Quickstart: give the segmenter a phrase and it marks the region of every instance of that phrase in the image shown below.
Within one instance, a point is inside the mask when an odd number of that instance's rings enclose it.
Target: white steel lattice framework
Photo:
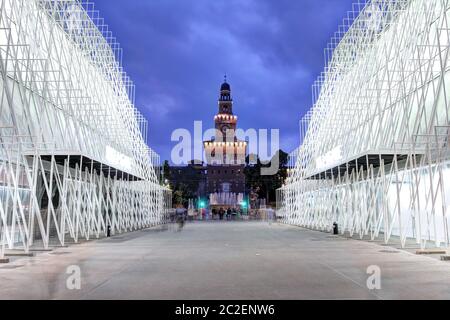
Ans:
[[[105,236],[109,227],[112,234],[140,229],[161,223],[170,204],[170,191],[160,185],[155,167],[159,166],[159,156],[146,145],[147,122],[134,106],[134,86],[121,67],[121,49],[91,3],[74,0],[0,0],[0,236],[0,258],[4,255],[6,249],[19,249],[27,252],[32,246],[62,245],[66,242]]]
[[[374,0],[355,5],[326,50],[328,64],[313,87],[314,105],[305,118],[307,130],[301,146],[295,153],[297,161],[285,184],[277,193],[279,213],[285,223],[316,229],[330,231],[334,222],[338,223],[340,232],[364,238],[399,241],[404,247],[408,239],[413,239],[424,248],[428,243],[438,246],[449,244],[450,162],[449,136],[450,132],[450,68],[449,64],[450,34],[450,0]]]

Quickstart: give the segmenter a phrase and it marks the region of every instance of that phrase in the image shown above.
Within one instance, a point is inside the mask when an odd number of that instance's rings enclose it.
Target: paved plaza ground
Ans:
[[[166,231],[155,228],[56,249],[51,252],[38,253],[35,257],[16,257],[8,264],[0,265],[0,299],[238,299],[446,299],[450,299],[450,263],[365,241],[353,240],[295,227],[261,222],[198,222],[186,225],[182,232],[177,232],[172,228]],[[369,265],[378,265],[381,271],[381,290],[368,290],[366,283],[369,276],[366,272]],[[69,276],[66,272],[68,266],[79,266],[81,273],[81,289],[69,290],[66,285]]]

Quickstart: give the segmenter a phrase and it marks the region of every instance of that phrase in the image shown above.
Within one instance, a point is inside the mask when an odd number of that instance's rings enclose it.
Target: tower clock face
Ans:
[[[223,112],[228,112],[229,110],[227,105],[223,106]]]
[[[223,125],[221,128],[222,133],[225,137],[226,133],[226,131],[231,128],[230,127],[229,125]]]

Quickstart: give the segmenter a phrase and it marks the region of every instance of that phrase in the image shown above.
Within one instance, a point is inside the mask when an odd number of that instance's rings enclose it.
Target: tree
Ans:
[[[166,180],[170,181],[170,168],[169,161],[167,160],[165,160],[163,164],[163,173],[164,179],[168,179]]]
[[[191,188],[187,185],[183,183],[180,183],[172,189],[173,191],[173,203],[176,205],[180,204],[184,206],[188,206],[188,200],[194,198],[195,196]]]
[[[260,198],[265,198],[267,202],[274,202],[276,199],[276,190],[282,186],[287,175],[288,154],[282,150],[278,150],[270,161],[263,163],[258,157],[255,164],[249,164],[249,157],[247,157],[247,165],[245,169],[246,183],[247,189],[257,193]],[[276,164],[278,158],[278,171],[273,175],[261,175],[261,169],[271,167],[272,163]]]

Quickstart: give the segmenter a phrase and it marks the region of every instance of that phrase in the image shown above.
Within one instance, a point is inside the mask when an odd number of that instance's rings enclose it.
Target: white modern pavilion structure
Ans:
[[[294,153],[295,164],[285,185],[277,192],[279,213],[285,223],[326,231],[331,231],[334,222],[338,224],[340,232],[356,237],[398,242],[403,246],[413,239],[424,248],[428,244],[435,246],[449,245],[450,185],[450,151],[449,147],[450,121],[450,0],[373,0],[356,3],[326,50],[327,65],[313,87],[313,106],[302,122],[302,127],[307,129],[301,145]]]
[[[170,190],[161,186],[155,167],[159,165],[159,157],[146,144],[147,122],[134,105],[134,86],[123,70],[121,64],[121,49],[91,3],[74,0],[0,0],[0,259],[7,250],[15,249],[27,252],[34,246],[46,248],[84,239],[104,237],[109,229],[114,234],[140,229],[161,223],[171,200]]]

